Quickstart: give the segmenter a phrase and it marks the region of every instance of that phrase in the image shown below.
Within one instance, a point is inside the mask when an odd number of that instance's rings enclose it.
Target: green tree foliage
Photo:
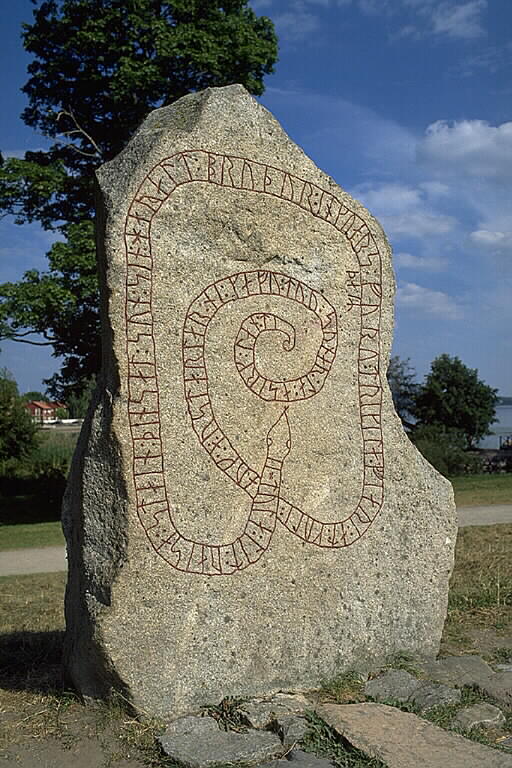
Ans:
[[[21,395],[22,402],[41,401],[47,401],[46,395],[39,391],[29,391]]]
[[[96,385],[96,381],[94,377],[83,382],[84,386],[79,393],[73,391],[67,401],[67,406],[70,418],[75,419],[84,419],[93,393]]]
[[[28,271],[21,282],[0,285],[0,338],[52,345],[55,355],[64,357],[63,370],[49,383],[52,396],[66,400],[97,372],[100,365],[97,281],[93,237],[93,169],[117,155],[150,109],[170,103],[192,91],[239,82],[255,95],[263,93],[263,76],[272,72],[277,56],[277,41],[271,20],[257,16],[244,0],[37,0],[33,23],[23,25],[24,48],[34,57],[29,67],[29,79],[23,89],[30,103],[21,116],[25,122],[54,141],[48,151],[27,152],[24,159],[7,158],[0,163],[0,210],[15,217],[16,223],[37,222],[61,236],[48,253],[48,272]],[[34,341],[33,333],[42,334],[44,341]]]
[[[0,368],[0,461],[4,462],[11,459],[23,458],[31,452],[36,444],[36,436],[37,428],[33,423],[30,414],[19,395],[17,385],[9,371]]]
[[[415,428],[411,435],[412,440],[422,454],[440,473],[447,477],[481,472],[483,468],[483,462],[479,456],[466,451],[467,442],[463,433],[456,429],[445,427],[441,425],[420,425]]]
[[[479,379],[477,370],[468,368],[458,357],[452,357],[443,353],[431,363],[431,370],[422,386],[416,399],[415,414],[419,426],[434,425],[458,431],[463,435],[466,448],[473,448],[482,437],[489,433],[489,428],[495,419],[495,410],[498,399],[497,390],[492,388]]]
[[[413,427],[412,415],[414,414],[416,399],[419,390],[419,386],[416,380],[416,372],[411,366],[409,358],[403,360],[398,356],[391,356],[387,372],[387,379],[391,392],[395,408],[405,427],[409,429]]]

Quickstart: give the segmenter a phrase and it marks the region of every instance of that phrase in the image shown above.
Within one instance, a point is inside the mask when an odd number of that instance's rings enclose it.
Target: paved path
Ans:
[[[67,569],[67,564],[65,552],[65,548],[60,546],[51,546],[53,547],[33,548],[9,550],[0,552],[0,576],[62,571]]]
[[[458,523],[459,527],[482,525],[488,525],[506,523],[512,523],[512,504],[502,504],[500,505],[458,507],[457,511],[458,515]]]
[[[67,565],[64,547],[49,547],[12,550],[0,552],[0,576],[63,571],[67,569]],[[459,507],[457,511],[459,527],[508,523],[512,523],[512,504],[503,505]]]

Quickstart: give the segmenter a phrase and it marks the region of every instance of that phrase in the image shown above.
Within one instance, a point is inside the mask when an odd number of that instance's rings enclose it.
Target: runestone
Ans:
[[[179,715],[228,696],[247,697],[311,688],[345,669],[378,663],[400,650],[431,657],[437,652],[445,615],[456,531],[452,487],[429,466],[409,441],[394,410],[386,379],[392,337],[394,282],[389,245],[377,221],[310,161],[270,114],[239,85],[197,93],[150,114],[123,152],[98,171],[98,252],[102,288],[103,368],[100,382],[76,451],[62,513],[68,544],[66,664],[71,680],[85,695],[104,696],[117,687],[141,711],[159,716]]]

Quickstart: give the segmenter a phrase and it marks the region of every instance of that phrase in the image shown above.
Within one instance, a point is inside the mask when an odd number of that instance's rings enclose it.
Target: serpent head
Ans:
[[[291,448],[291,435],[290,428],[287,416],[287,409],[286,407],[277,421],[270,429],[267,435],[268,456],[277,460],[283,461],[289,453]]]

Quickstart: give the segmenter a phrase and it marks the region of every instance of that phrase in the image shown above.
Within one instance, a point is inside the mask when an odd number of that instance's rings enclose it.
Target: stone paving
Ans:
[[[497,672],[478,656],[447,657],[417,665],[419,678],[402,669],[389,669],[365,683],[364,694],[371,700],[353,704],[317,704],[301,695],[279,694],[267,700],[253,700],[239,704],[238,713],[246,728],[243,733],[221,730],[214,718],[199,715],[183,717],[171,723],[159,740],[167,755],[187,768],[207,768],[217,762],[230,764],[240,761],[263,768],[279,768],[290,764],[307,768],[328,768],[333,762],[304,751],[304,739],[309,728],[308,714],[315,711],[344,742],[391,768],[512,768],[512,751],[497,750],[463,737],[475,728],[502,728],[505,723],[505,712],[510,710],[510,695],[512,691],[511,663],[497,665]],[[447,705],[452,709],[451,730],[444,730],[422,717]],[[477,701],[470,706],[464,705],[461,690],[468,687],[495,701]],[[402,711],[398,706],[411,706],[415,713]]]

